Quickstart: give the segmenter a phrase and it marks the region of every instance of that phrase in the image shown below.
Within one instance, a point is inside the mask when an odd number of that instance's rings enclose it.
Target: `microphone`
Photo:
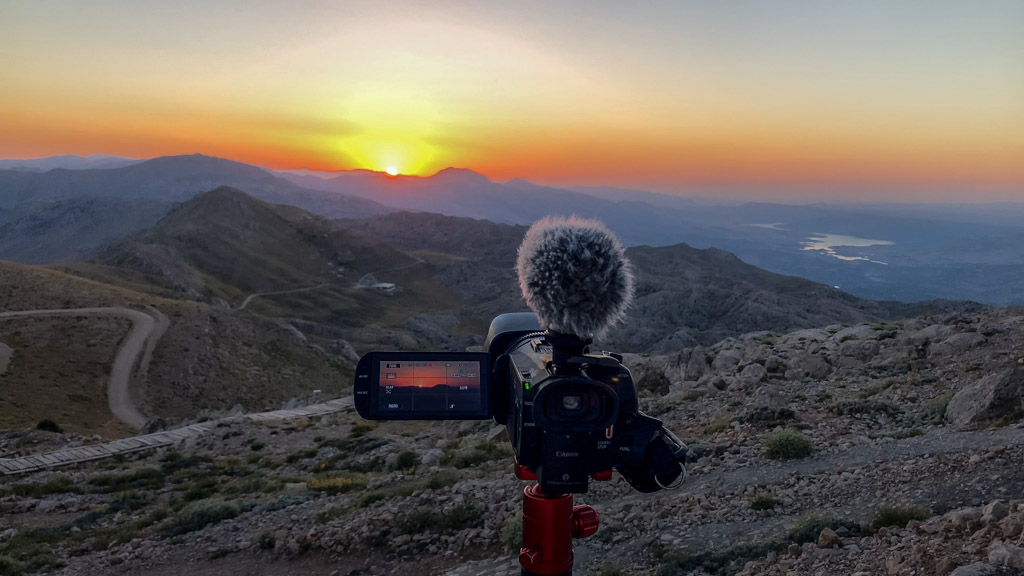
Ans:
[[[631,265],[625,255],[623,246],[609,229],[599,221],[572,216],[568,218],[548,216],[538,221],[529,228],[518,251],[516,268],[523,297],[542,325],[555,332],[571,334],[581,338],[600,337],[623,317],[634,295],[634,281]]]

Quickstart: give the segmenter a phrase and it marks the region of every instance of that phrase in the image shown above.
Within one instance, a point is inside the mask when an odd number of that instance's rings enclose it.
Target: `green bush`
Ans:
[[[250,450],[257,452],[265,448],[265,443],[260,441],[255,441],[250,444]]]
[[[345,506],[330,506],[317,512],[316,518],[319,523],[327,523],[346,514],[347,510]]]
[[[241,512],[238,504],[234,502],[227,502],[218,498],[211,498],[190,503],[180,510],[175,517],[172,530],[174,534],[182,534],[200,529],[208,525],[217,523],[224,520],[236,517]]]
[[[773,509],[780,504],[780,501],[770,494],[766,493],[762,493],[755,496],[751,501],[751,509],[760,511]]]
[[[151,526],[160,522],[171,516],[171,511],[165,507],[157,507],[149,512],[148,514],[135,523],[135,528],[142,529]]]
[[[929,422],[940,423],[944,422],[946,410],[948,405],[956,392],[950,390],[926,401],[922,409],[923,413],[922,415],[924,420]]]
[[[901,412],[899,408],[889,403],[875,400],[860,399],[856,400],[843,400],[836,402],[829,407],[830,412],[840,416],[849,415],[881,413],[893,415],[897,415]]]
[[[259,548],[265,550],[272,550],[275,546],[276,542],[276,538],[272,532],[266,531],[257,536],[256,543]]]
[[[705,434],[713,434],[728,429],[732,421],[732,418],[728,416],[718,416],[709,424],[704,429]]]
[[[599,573],[599,576],[624,576],[622,570],[617,564],[613,563],[609,563],[604,565]]]
[[[500,540],[504,546],[505,550],[509,552],[517,552],[522,548],[523,537],[522,514],[518,513],[505,521],[502,526],[500,533]]]
[[[913,506],[906,506],[884,507],[876,511],[871,521],[870,525],[872,529],[876,530],[883,527],[894,527],[905,528],[911,520],[917,520],[922,521],[931,517],[931,511],[927,508],[923,506],[911,505]]]
[[[454,471],[448,470],[444,470],[436,473],[429,477],[424,484],[425,489],[437,490],[449,487],[457,483],[460,478],[459,474]]]
[[[63,433],[64,430],[55,422],[49,419],[44,419],[37,423],[36,428],[38,430],[56,433]]]
[[[397,470],[403,470],[411,468],[415,466],[419,463],[419,458],[417,454],[411,451],[404,451],[398,454],[394,467]]]
[[[143,467],[121,473],[105,474],[90,478],[89,483],[96,487],[95,492],[106,493],[117,492],[135,489],[148,488],[157,488],[162,487],[165,481],[164,473],[159,469],[151,467]]]
[[[0,555],[0,576],[14,576],[21,573],[21,563],[6,555]]]
[[[366,479],[361,476],[330,476],[328,477],[314,477],[307,481],[308,489],[314,491],[320,491],[329,494],[335,494],[348,492],[362,489],[366,487]]]
[[[351,429],[350,434],[350,438],[357,438],[365,435],[373,430],[373,426],[366,424],[355,424]]]
[[[438,522],[438,514],[433,510],[429,508],[420,508],[405,516],[398,521],[397,526],[399,531],[404,534],[412,534],[421,533]]]
[[[893,379],[889,379],[860,391],[857,396],[862,399],[868,399],[888,389],[894,385]]]
[[[765,441],[765,457],[772,459],[797,459],[809,456],[813,451],[813,444],[810,438],[795,429],[788,428],[771,433]]]
[[[472,505],[460,505],[447,512],[442,515],[440,525],[444,530],[458,531],[476,524],[482,519],[482,511]]]
[[[464,468],[471,467],[486,462],[499,459],[511,458],[513,454],[511,447],[505,444],[500,444],[490,441],[485,440],[478,443],[470,449],[464,449],[453,452],[448,455],[444,461],[456,468]]]
[[[6,492],[23,497],[38,498],[51,494],[70,493],[80,493],[81,491],[67,476],[56,476],[42,483],[26,483],[13,485],[8,489],[0,489],[0,494]]]
[[[298,462],[300,460],[315,458],[318,452],[317,448],[307,448],[290,453],[286,458],[286,462],[290,464]]]
[[[421,533],[433,526],[446,531],[457,531],[478,524],[482,517],[482,511],[472,505],[462,505],[444,513],[439,513],[430,508],[421,508],[400,519],[397,524],[399,531],[405,534],[412,534]]]

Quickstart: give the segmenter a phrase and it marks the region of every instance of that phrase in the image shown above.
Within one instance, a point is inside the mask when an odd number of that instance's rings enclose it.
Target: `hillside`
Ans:
[[[974,305],[940,302],[911,305],[878,302],[858,298],[828,286],[800,278],[775,274],[744,263],[730,253],[713,249],[699,250],[684,244],[661,247],[642,246],[626,248],[637,278],[638,294],[625,319],[601,344],[622,351],[661,353],[700,343],[706,345],[753,330],[783,331],[840,322],[855,322],[911,316],[930,311],[976,309]],[[398,247],[417,246],[462,256],[439,270],[436,281],[465,298],[471,314],[486,322],[502,312],[526,311],[514,272],[516,252],[526,228],[431,214],[397,213],[356,221],[343,221],[343,225],[389,241]]]
[[[29,264],[42,264],[63,260],[80,260],[88,258],[108,245],[157,222],[174,204],[165,200],[144,198],[122,199],[103,197],[77,197],[68,199],[24,202],[0,217],[0,259],[13,260]]]
[[[478,342],[485,327],[472,319],[470,328],[462,326],[462,299],[433,280],[438,268],[454,258],[416,248],[403,252],[378,239],[336,225],[318,216],[292,206],[270,205],[233,188],[221,187],[181,204],[152,227],[108,248],[92,262],[63,264],[64,268],[91,278],[173,298],[203,301],[224,308],[241,308],[265,316],[287,319],[304,333],[345,340],[361,352],[380,347],[461,349]],[[380,281],[395,284],[395,291],[386,293],[371,287]]]
[[[220,297],[229,301],[254,292],[271,292],[329,283],[348,266],[355,274],[369,272],[373,266],[389,267],[412,263],[413,259],[378,243],[367,242],[343,231],[329,229],[320,218],[301,210],[271,206],[231,187],[221,187],[198,195],[175,208],[152,227],[110,247],[96,258],[97,263],[133,272],[145,280],[188,298]]]
[[[237,314],[200,303],[176,301],[98,282],[54,270],[0,261],[0,312],[13,311],[124,306],[145,312],[151,307],[168,318],[169,326],[157,343],[145,374],[138,365],[134,367],[135,398],[143,414],[173,422],[181,418],[193,418],[202,410],[225,410],[239,404],[247,409],[265,409],[320,388],[331,395],[345,394],[351,374],[351,357],[343,352],[348,346],[343,340],[326,336],[300,338],[285,324],[249,314]],[[106,404],[104,383],[108,377],[112,355],[124,337],[130,323],[122,319],[85,316],[0,318],[0,341],[13,350],[0,387],[0,428],[31,427],[46,417],[71,431],[123,435],[128,431],[112,419]]]
[[[967,574],[1020,575],[1024,521],[1024,470],[1024,409],[998,398],[1024,394],[1020,349],[1024,344],[1024,310],[1011,309],[889,323],[825,326],[765,338],[764,333],[750,333],[708,348],[681,350],[665,356],[626,358],[641,387],[641,409],[660,418],[688,444],[688,480],[678,490],[639,495],[618,474],[577,498],[597,509],[602,525],[595,536],[574,541],[577,573],[683,576],[866,574],[925,575]],[[60,575],[88,576],[111,573],[171,575],[202,568],[220,574],[331,573],[377,575],[517,576],[518,522],[523,484],[510,473],[511,450],[488,422],[364,422],[348,411],[326,417],[282,422],[218,421],[208,434],[181,447],[18,477],[1,503],[0,530],[14,530],[0,544],[0,556],[31,559]],[[21,454],[81,444],[80,436],[34,432],[18,438]],[[16,443],[0,435],[0,452]]]

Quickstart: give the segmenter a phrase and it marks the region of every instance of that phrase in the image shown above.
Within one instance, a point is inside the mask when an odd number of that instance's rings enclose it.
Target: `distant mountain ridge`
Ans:
[[[95,154],[84,156],[68,154],[41,158],[23,159],[0,159],[0,170],[14,170],[43,172],[58,168],[79,170],[84,169],[106,169],[123,167],[144,161],[145,160],[105,154]]]
[[[154,158],[119,167],[78,169],[56,168],[43,172],[0,170],[0,258],[29,263],[45,263],[68,259],[86,259],[111,243],[152,225],[177,204],[220,186],[237,186],[268,202],[289,204],[332,217],[360,217],[384,213],[393,210],[370,200],[333,193],[305,189],[260,168],[237,162],[199,155]]]
[[[657,353],[667,353],[687,346],[708,345],[728,337],[755,331],[783,332],[794,329],[913,316],[924,312],[974,310],[982,307],[958,302],[934,302],[911,305],[862,299],[832,287],[798,277],[779,275],[747,264],[729,252],[716,249],[697,249],[685,244],[659,247],[641,246],[626,248],[637,278],[637,297],[623,321],[602,344],[618,350]],[[464,256],[439,270],[436,281],[466,298],[470,313],[487,322],[499,313],[526,311],[514,271],[516,252],[527,227],[425,213],[395,213],[362,220],[341,220],[340,225],[386,240],[398,248],[420,247]]]
[[[56,169],[41,174],[0,171],[0,208],[10,208],[17,203],[33,200],[52,200],[86,196],[122,198],[152,198],[181,203],[200,193],[222,186],[238,187],[263,200],[294,205],[333,217],[358,217],[384,213],[390,210],[373,201],[305,189],[255,166],[229,160],[195,154],[184,156],[169,156],[156,158],[121,168],[76,170]]]
[[[1024,203],[995,206],[867,206],[825,204],[795,205],[756,201],[732,205],[696,202],[667,195],[605,187],[565,189],[534,184],[518,178],[502,183],[466,169],[445,169],[431,176],[392,176],[367,170],[328,173],[298,170],[280,172],[223,159],[196,155],[157,158],[117,169],[91,170],[54,169],[44,173],[0,169],[0,226],[19,220],[8,232],[29,225],[37,233],[32,242],[0,234],[0,257],[30,262],[79,256],[82,247],[101,246],[110,241],[110,234],[90,231],[91,222],[70,220],[77,206],[55,207],[52,203],[100,197],[106,202],[140,197],[175,203],[222,185],[235,186],[265,201],[293,205],[331,218],[366,217],[398,210],[432,212],[525,226],[552,213],[602,219],[628,246],[670,246],[683,242],[696,248],[720,248],[766,270],[808,278],[865,298],[913,302],[937,299],[969,299],[994,305],[1024,304],[1024,221],[1014,215],[1024,214]],[[133,220],[130,208],[111,206],[110,212],[125,220],[109,231],[127,234],[153,223],[151,219]],[[70,237],[60,230],[82,230],[81,236],[62,254],[66,241],[51,240],[44,232],[49,225],[54,239]],[[829,245],[816,245],[815,236],[831,239]]]

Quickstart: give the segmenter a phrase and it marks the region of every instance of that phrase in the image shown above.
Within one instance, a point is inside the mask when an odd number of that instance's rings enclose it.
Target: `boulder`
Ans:
[[[823,357],[819,355],[804,353],[798,353],[793,356],[788,363],[789,368],[786,372],[786,378],[792,380],[801,380],[806,378],[813,379],[822,379],[828,376],[832,372],[832,368],[828,361]]]
[[[977,508],[965,508],[952,511],[943,516],[943,520],[947,524],[954,530],[962,532],[972,532],[981,526],[982,511]]]
[[[743,368],[739,375],[739,379],[748,382],[752,382],[754,383],[767,381],[768,377],[768,373],[765,367],[759,364],[755,363],[754,364],[750,364]]]
[[[438,465],[444,457],[444,452],[439,449],[431,449],[424,454],[421,458],[422,465],[431,466]]]
[[[865,361],[872,359],[879,351],[880,345],[877,340],[853,340],[844,342],[840,345],[839,352],[840,356],[854,358],[858,360]]]
[[[732,350],[725,350],[716,355],[712,363],[712,367],[716,373],[728,375],[734,374],[738,364],[743,360],[742,356],[738,351]]]
[[[928,352],[929,356],[935,358],[949,358],[954,357],[984,343],[986,339],[982,334],[975,332],[955,333],[939,343],[931,345]]]
[[[987,525],[998,522],[1007,516],[1009,512],[1009,507],[1007,503],[1000,501],[994,501],[983,508],[983,515],[981,521],[983,525]]]
[[[701,347],[693,348],[685,362],[685,364],[681,362],[681,375],[684,380],[698,380],[709,368],[705,349]]]
[[[950,401],[946,411],[946,420],[958,429],[972,429],[989,422],[1005,418],[1018,419],[1024,416],[1024,369],[1007,369],[990,375],[958,391]]]
[[[652,361],[646,361],[632,367],[631,371],[636,387],[638,391],[646,391],[654,394],[665,395],[669,390],[671,383],[665,373],[664,366],[660,363]]]
[[[818,538],[816,544],[817,548],[836,548],[842,544],[840,537],[830,528],[823,529]]]
[[[989,562],[994,565],[999,566],[1005,566],[1019,570],[1024,570],[1024,548],[1013,545],[998,543],[994,543],[990,549],[989,554]]]

